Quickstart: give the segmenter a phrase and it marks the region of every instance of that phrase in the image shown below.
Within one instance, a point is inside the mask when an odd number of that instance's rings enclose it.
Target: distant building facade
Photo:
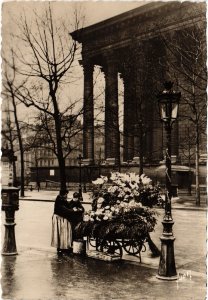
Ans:
[[[24,156],[25,162],[25,167],[26,181],[37,181],[38,177],[41,181],[45,181],[45,179],[53,181],[56,181],[58,177],[57,175],[59,164],[58,166],[58,161],[57,157],[53,151],[52,151],[50,142],[41,143],[41,146],[32,148],[25,152]],[[77,157],[78,158],[79,154],[83,155],[82,154],[83,136],[81,129],[72,139],[71,137],[70,145],[73,149],[65,160],[66,169],[72,167],[77,167],[79,166]],[[95,148],[95,163],[98,165],[103,162],[103,158],[104,136],[102,128],[96,127],[95,130],[96,145]],[[77,125],[81,127],[81,123]],[[52,131],[55,129],[51,129]]]
[[[190,159],[194,163],[194,156],[189,154],[186,141],[188,126],[190,131],[193,131],[193,125],[188,124],[187,113],[191,115],[191,107],[186,104],[188,95],[185,90],[191,88],[191,81],[187,81],[186,74],[182,74],[182,68],[176,77],[177,69],[180,65],[180,59],[171,52],[171,45],[177,35],[182,51],[185,45],[192,47],[190,38],[186,40],[182,35],[186,29],[191,34],[197,28],[201,29],[202,34],[196,45],[198,47],[202,40],[206,45],[206,3],[174,2],[153,2],[112,18],[71,33],[73,39],[82,44],[82,62],[84,77],[84,111],[83,142],[83,156],[88,164],[93,164],[95,159],[94,123],[93,74],[95,65],[100,66],[105,78],[105,109],[104,150],[106,163],[117,165],[120,161],[125,162],[129,161],[137,162],[141,152],[146,162],[156,164],[164,160],[165,146],[165,134],[159,116],[155,94],[157,89],[162,89],[162,83],[166,80],[175,81],[175,88],[184,87],[182,94],[179,119],[174,125],[172,131],[172,148],[173,162],[186,165]],[[123,154],[121,158],[118,107],[118,73],[123,80],[124,90],[124,121],[123,144]],[[206,153],[206,135],[200,134],[200,154]],[[195,84],[198,94],[200,89],[204,94],[202,102],[206,104],[206,77],[199,88]],[[206,67],[206,50],[203,57],[200,57],[205,71]],[[195,148],[191,134],[189,139],[191,151]],[[178,65],[175,70],[171,72],[171,65],[175,63],[178,58]],[[169,44],[167,48],[164,42],[164,35]],[[191,66],[190,61],[186,64]],[[191,75],[195,76],[194,71]],[[206,116],[206,107],[204,112]]]

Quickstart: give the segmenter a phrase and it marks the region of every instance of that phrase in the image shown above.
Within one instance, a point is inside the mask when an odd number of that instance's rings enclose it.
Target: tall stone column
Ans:
[[[93,92],[93,77],[94,65],[88,61],[84,61],[82,62],[84,74],[84,98],[83,119],[83,153],[84,163],[88,164],[92,164],[94,161],[94,113]]]
[[[163,139],[163,132],[162,127],[163,125],[159,119],[158,112],[155,107],[154,111],[153,112],[153,120],[152,139],[152,149],[153,153],[152,160],[153,162],[157,163],[162,160],[161,159],[163,154],[162,152],[164,152],[162,150],[164,142]]]
[[[133,159],[134,153],[134,102],[134,95],[133,91],[132,80],[129,76],[123,75],[124,85],[124,158],[123,156],[124,161],[131,160]]]
[[[141,135],[140,133],[141,127],[140,129],[141,124],[137,121],[138,122],[134,124],[134,157],[134,161],[139,163],[140,151],[140,141],[141,143],[140,139]]]
[[[178,156],[179,152],[179,130],[178,121],[177,119],[173,125],[172,132],[172,155],[174,155]]]
[[[110,164],[114,164],[118,165],[120,162],[120,137],[119,128],[118,105],[118,76],[116,59],[111,55],[106,55],[106,64],[103,69],[105,74],[105,154],[106,162]]]
[[[141,159],[143,158],[143,154],[141,150],[143,149],[143,133],[142,135],[143,127],[143,122],[142,107],[144,104],[143,93],[144,95],[143,86],[143,79],[141,73],[141,68],[140,64],[143,64],[139,61],[139,57],[137,62],[136,60],[134,67],[135,69],[134,83],[135,99],[135,107],[134,111],[135,111],[134,132],[134,156],[133,161],[140,164]]]

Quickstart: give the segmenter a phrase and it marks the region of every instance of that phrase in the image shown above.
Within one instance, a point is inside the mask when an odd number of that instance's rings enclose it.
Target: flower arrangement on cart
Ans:
[[[122,248],[130,254],[140,254],[145,242],[148,242],[150,249],[154,255],[159,255],[159,251],[151,239],[149,233],[153,231],[157,220],[157,214],[154,206],[163,206],[163,201],[160,194],[158,185],[153,185],[152,180],[143,174],[140,176],[134,173],[125,173],[113,172],[110,177],[101,176],[93,182],[95,188],[93,194],[92,209],[85,213],[84,220],[76,228],[76,236],[80,237],[87,236],[96,241],[96,250],[122,254]]]

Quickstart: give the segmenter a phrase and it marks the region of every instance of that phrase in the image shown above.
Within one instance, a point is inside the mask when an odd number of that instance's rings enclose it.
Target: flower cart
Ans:
[[[162,200],[160,196],[158,186],[153,186],[150,179],[144,175],[139,176],[133,173],[125,174],[116,172],[111,174],[110,178],[102,176],[92,183],[96,186],[93,195],[92,210],[85,214],[83,222],[79,223],[75,229],[75,234],[77,238],[88,237],[88,241],[90,245],[100,252],[117,256],[122,258],[123,250],[132,255],[138,255],[141,262],[141,252],[146,250],[145,242],[152,243],[157,251],[159,251],[151,240],[149,233],[154,230],[156,222],[156,212],[153,206],[162,204]]]

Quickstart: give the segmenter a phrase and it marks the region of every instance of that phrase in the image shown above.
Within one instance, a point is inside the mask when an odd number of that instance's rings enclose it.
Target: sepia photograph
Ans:
[[[207,5],[206,1],[86,1],[2,1],[1,6],[1,299],[8,300],[205,300],[207,293],[207,230]]]

